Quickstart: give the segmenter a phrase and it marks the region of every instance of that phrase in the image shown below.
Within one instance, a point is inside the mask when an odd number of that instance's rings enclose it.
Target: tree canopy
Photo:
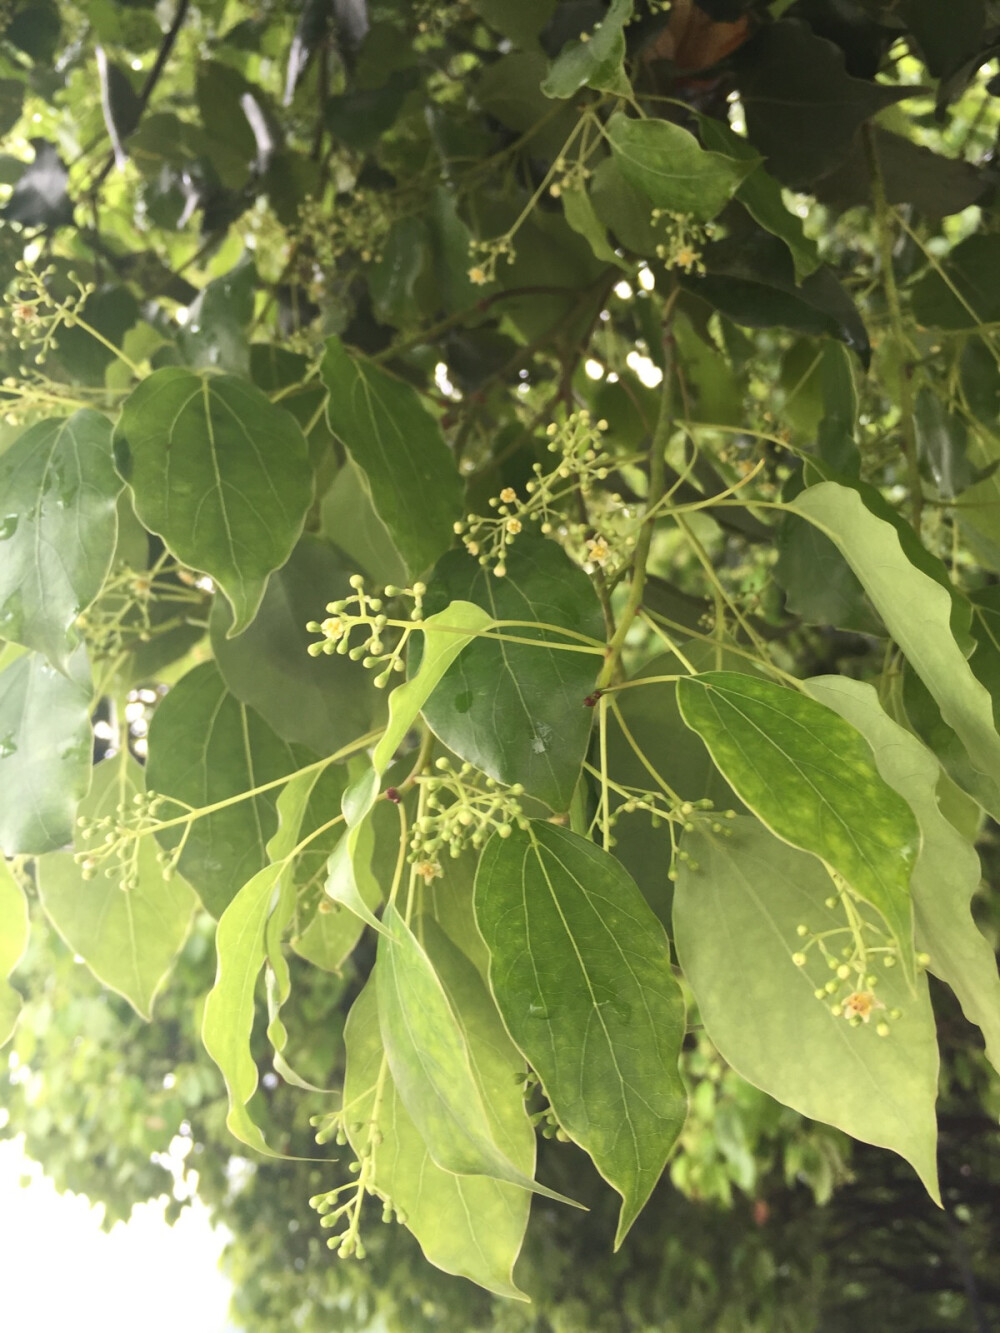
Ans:
[[[1000,1040],[995,821],[1000,819],[1000,240],[996,220],[1000,7],[991,0],[456,0],[8,1],[0,16],[0,245],[5,285],[0,347],[0,1039],[9,1042],[0,1135],[20,1134],[58,1183],[104,1201],[108,1223],[172,1185],[163,1154],[182,1141],[193,1188],[233,1227],[237,1312],[255,1329],[360,1327],[378,1315],[401,1329],[848,1329],[874,1301],[902,1328],[967,1328],[1000,1306],[989,1263]]]

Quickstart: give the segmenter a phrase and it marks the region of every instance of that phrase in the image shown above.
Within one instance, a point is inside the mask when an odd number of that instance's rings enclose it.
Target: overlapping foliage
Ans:
[[[686,1191],[717,1196],[754,1178],[737,1153],[700,1177],[682,1133],[708,1041],[742,1086],[907,1159],[935,1200],[938,1048],[926,973],[949,985],[998,1066],[1000,987],[991,943],[973,921],[977,840],[1000,809],[996,585],[1000,572],[1000,382],[991,150],[999,122],[989,70],[1000,21],[991,4],[868,3],[537,3],[241,5],[234,0],[116,5],[15,4],[4,18],[0,112],[8,138],[1,248],[8,266],[0,469],[0,841],[3,851],[0,1024],[30,1069],[15,1023],[27,900],[101,980],[148,1018],[189,930],[216,919],[217,980],[203,1000],[203,1042],[226,1082],[229,1130],[261,1155],[341,1157],[312,1199],[340,1255],[364,1256],[368,1197],[413,1232],[429,1262],[510,1298],[533,1197],[568,1208],[565,1184],[535,1173],[535,1133],[580,1147],[620,1198],[617,1247],[666,1173]],[[280,1079],[300,1097],[300,1117],[277,1121],[267,1095]]]

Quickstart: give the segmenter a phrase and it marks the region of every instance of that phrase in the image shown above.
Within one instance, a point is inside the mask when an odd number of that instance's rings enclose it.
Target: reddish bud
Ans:
[[[388,787],[385,792],[385,798],[398,805],[401,802],[402,798],[398,790],[394,787]]]
[[[593,708],[604,694],[603,689],[596,689],[593,693],[587,696],[583,701],[583,706],[590,708]]]

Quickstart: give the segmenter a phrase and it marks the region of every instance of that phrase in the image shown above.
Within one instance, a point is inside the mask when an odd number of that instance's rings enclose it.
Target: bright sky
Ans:
[[[229,1333],[236,1328],[226,1319],[231,1287],[217,1267],[225,1236],[212,1231],[203,1208],[188,1208],[173,1228],[164,1223],[162,1205],[146,1204],[136,1208],[128,1225],[119,1223],[107,1234],[99,1230],[100,1215],[83,1196],[59,1195],[37,1167],[24,1159],[19,1141],[0,1142],[0,1267],[3,1277],[3,1318],[5,1326],[41,1333],[100,1329],[103,1333]],[[27,1189],[18,1183],[24,1173],[33,1177]]]

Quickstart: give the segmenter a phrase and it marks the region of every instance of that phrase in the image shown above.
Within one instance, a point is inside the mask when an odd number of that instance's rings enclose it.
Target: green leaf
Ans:
[[[542,92],[551,99],[567,99],[584,86],[627,96],[632,90],[622,67],[626,53],[624,27],[632,16],[633,0],[612,0],[605,17],[585,39],[572,39],[551,63],[547,74],[541,85]]]
[[[917,321],[924,326],[952,331],[977,329],[980,325],[1000,322],[1000,236],[989,233],[970,236],[950,251],[944,260],[934,261],[912,290],[912,312]]]
[[[28,904],[24,891],[5,860],[0,857],[0,1049],[13,1035],[22,1004],[21,994],[7,982],[27,948],[30,924]]]
[[[240,633],[250,623],[261,601],[269,574],[286,562],[300,533],[312,496],[312,479],[305,440],[296,421],[246,381],[227,376],[205,376],[176,366],[155,371],[126,399],[114,437],[115,458],[121,473],[132,488],[136,513],[147,528],[161,537],[178,560],[210,575],[222,589],[235,611],[231,634]]]
[[[921,828],[921,847],[911,880],[917,947],[930,955],[929,969],[954,989],[967,1018],[982,1029],[990,1062],[1000,1071],[1000,982],[994,950],[974,923],[969,902],[980,886],[981,872],[980,860],[972,844],[956,830],[939,808],[937,793],[940,771],[937,761],[916,738],[884,713],[874,687],[841,676],[813,678],[805,683],[810,694],[838,712],[870,741],[881,776],[907,800]]]
[[[1000,813],[1000,739],[994,726],[992,703],[987,689],[976,679],[951,629],[952,598],[946,588],[907,559],[895,528],[870,512],[856,490],[829,481],[806,489],[791,502],[790,508],[808,519],[833,540],[853,568],[890,633],[938,705],[944,720],[958,735],[990,795],[989,810]]]
[[[385,1068],[374,980],[370,980],[354,1003],[345,1025],[346,1066],[344,1082],[344,1107],[349,1110],[348,1136],[356,1153],[367,1145],[367,1129],[378,1101],[378,1129],[382,1139],[373,1149],[372,1185],[406,1218],[406,1225],[419,1242],[427,1260],[443,1270],[466,1278],[501,1296],[524,1299],[513,1280],[512,1269],[522,1244],[531,1196],[520,1188],[483,1176],[459,1176],[436,1165],[397,1092],[390,1072]],[[526,1175],[533,1171],[533,1143],[525,1142],[517,1162]],[[520,1101],[521,1093],[511,1077],[507,1084]],[[495,1117],[505,1109],[498,1105],[489,1109]]]
[[[744,802],[780,838],[821,858],[882,915],[899,947],[904,972],[912,983],[915,973],[910,876],[919,848],[919,826],[905,801],[881,778],[866,740],[832,710],[799,693],[764,680],[729,672],[714,672],[678,681],[678,700],[683,720],[704,739],[716,764]]]
[[[833,42],[816,35],[804,21],[784,20],[762,28],[753,43],[753,59],[742,63],[738,79],[750,142],[768,161],[769,169],[782,184],[798,188],[807,187],[836,168],[848,156],[858,127],[884,107],[921,91],[914,86],[895,86],[853,77],[846,73],[843,51]]]
[[[381,927],[365,899],[366,882],[370,875],[370,846],[361,840],[371,835],[366,826],[379,793],[379,783],[400,744],[449,666],[476,636],[493,623],[480,607],[464,602],[454,602],[443,611],[426,619],[422,626],[424,641],[420,667],[416,674],[392,692],[389,702],[389,722],[373,752],[371,768],[350,786],[343,799],[345,832],[330,856],[326,892],[334,900],[341,903],[378,931]]]
[[[276,787],[201,816],[188,826],[176,826],[156,835],[162,846],[170,851],[184,841],[177,868],[199,894],[206,908],[217,918],[250,877],[267,866],[266,844],[278,824],[275,809],[277,780],[294,773],[300,765],[293,750],[253,711],[229,693],[214,663],[204,663],[183,676],[157,707],[148,734],[147,788],[179,803],[165,805],[161,819],[176,818],[186,808],[199,808],[224,802],[272,781]]]
[[[614,157],[623,175],[646,195],[653,206],[667,211],[688,214],[697,221],[706,222],[715,217],[732,197],[741,183],[754,168],[755,163],[704,150],[689,132],[674,124],[660,120],[634,120],[617,111],[607,122],[607,134]]]
[[[255,709],[282,739],[307,745],[318,753],[328,754],[346,745],[367,729],[379,701],[371,684],[371,673],[342,655],[312,657],[307,650],[317,637],[306,630],[308,621],[323,618],[326,601],[350,596],[349,571],[340,552],[318,538],[304,534],[284,566],[271,576],[256,615],[247,629],[232,639],[227,633],[232,618],[225,604],[217,598],[209,621],[216,664],[230,692]]]
[[[793,260],[796,280],[800,282],[820,267],[821,261],[814,241],[805,236],[800,218],[785,207],[779,182],[765,170],[753,145],[723,122],[709,116],[698,115],[703,143],[711,150],[753,164],[750,173],[739,185],[735,195],[759,225],[786,243]]]
[[[418,574],[432,564],[452,543],[452,524],[461,516],[463,485],[439,427],[412,387],[391,376],[363,357],[352,355],[335,336],[328,339],[320,373],[329,391],[327,410],[329,424],[365,476],[375,509],[412,574]]]
[[[250,353],[248,330],[253,317],[257,275],[251,257],[246,254],[231,271],[208,283],[190,307],[188,320],[178,334],[177,343],[184,361],[193,369],[219,371],[238,376],[250,377]]]
[[[916,394],[913,407],[915,432],[918,457],[930,474],[941,498],[953,499],[979,478],[966,453],[968,432],[963,420],[952,414],[938,393],[924,385]]]
[[[89,689],[55,669],[38,653],[23,653],[0,672],[0,789],[5,794],[0,802],[0,847],[5,855],[38,854],[59,849],[71,842],[77,805],[86,793],[90,782],[92,738]],[[81,648],[73,662],[85,668]]]
[[[340,469],[321,503],[321,530],[347,557],[356,571],[369,575],[378,584],[405,584],[407,580],[406,568],[389,535],[388,531],[375,511],[361,471],[349,458]]]
[[[773,579],[785,593],[787,609],[811,622],[869,634],[880,634],[880,624],[865,596],[861,583],[835,545],[813,525],[795,515],[786,515],[777,527],[776,540],[778,559],[773,568]]]
[[[596,258],[624,269],[628,271],[629,266],[617,255],[608,241],[605,226],[597,215],[590,197],[584,188],[578,189],[563,189],[560,198],[566,220],[572,229],[587,240]]]
[[[556,824],[533,822],[528,830],[515,829],[507,839],[492,837],[483,854],[475,885],[476,921],[490,951],[490,984],[508,1032],[539,1077],[561,1127],[589,1156],[623,1200],[615,1243],[618,1248],[654,1188],[685,1119],[686,1101],[677,1066],[685,1029],[684,1002],[671,970],[668,938],[631,878],[608,853]]]
[[[609,228],[622,246],[641,255],[655,256],[657,246],[662,244],[662,233],[654,228],[648,199],[643,191],[629,181],[621,170],[613,157],[609,156],[599,162],[593,173],[589,197],[598,220]],[[567,219],[574,230],[580,230],[567,213]]]
[[[106,418],[86,408],[67,419],[40,422],[26,430],[0,459],[0,636],[36,649],[64,672],[77,639],[76,618],[95,600],[109,572],[117,538],[117,497],[123,486],[114,471],[111,453],[111,427]]]
[[[549,20],[555,5],[555,0],[470,0],[471,8],[487,23],[498,32],[520,46],[532,45]]]
[[[785,244],[762,229],[746,235],[731,236],[704,247],[703,256],[707,274],[685,277],[682,284],[736,322],[751,327],[786,327],[814,337],[827,336],[838,338],[858,353],[862,363],[866,365],[871,351],[867,332],[853,301],[827,266],[797,282],[792,258]]]
[[[940,1200],[936,1174],[936,1126],[934,1108],[937,1089],[938,1055],[934,1022],[923,975],[913,995],[897,969],[881,974],[876,992],[888,1010],[903,1010],[886,1038],[879,1037],[874,1023],[853,1028],[813,994],[831,975],[815,949],[801,968],[792,959],[799,946],[796,927],[803,924],[811,934],[843,928],[844,917],[824,904],[830,893],[829,877],[816,859],[777,840],[755,819],[743,817],[730,823],[731,835],[725,838],[700,831],[685,835],[684,846],[698,868],[682,862],[675,891],[674,920],[676,949],[708,1034],[726,1061],[749,1082],[805,1115],[837,1127],[863,1141],[894,1150],[913,1165],[935,1202]]]
[[[977,202],[989,188],[985,173],[978,167],[962,159],[941,155],[875,123],[872,127],[872,138],[879,162],[887,201],[890,205],[911,204],[919,213],[936,222]],[[871,169],[867,145],[860,132],[855,138],[849,155],[837,169],[815,183],[813,190],[818,200],[840,213],[855,207],[869,207],[871,202]]]
[[[484,1095],[473,1069],[467,1036],[427,953],[391,902],[384,912],[375,973],[380,1029],[390,1072],[397,1091],[436,1165],[457,1175],[484,1176],[565,1202],[572,1202],[538,1184],[508,1158],[506,1145],[498,1143],[487,1111]]]
[[[414,290],[418,280],[430,260],[428,227],[421,217],[403,216],[396,221],[390,229],[380,256],[369,272],[369,289],[375,311],[380,319],[400,326],[419,320],[421,312]]]
[[[197,900],[191,888],[177,875],[165,880],[154,839],[146,835],[126,849],[126,860],[115,856],[99,862],[94,877],[86,880],[73,853],[53,853],[38,860],[38,890],[45,912],[70,949],[81,957],[100,982],[123,995],[143,1018],[150,1020],[157,993],[165,982],[187,935]],[[107,816],[115,822],[132,808],[132,797],[144,791],[142,770],[133,759],[118,756],[103,761],[95,768],[90,792],[80,806],[81,815],[93,821]],[[76,845],[81,856],[91,849],[91,843],[78,836]],[[125,883],[126,874],[135,882]]]
[[[269,1157],[283,1157],[269,1146],[247,1107],[258,1086],[258,1068],[251,1054],[250,1040],[254,1022],[256,984],[268,953],[266,935],[269,918],[284,903],[287,907],[292,867],[288,857],[297,840],[298,830],[313,784],[312,774],[301,774],[283,792],[281,822],[268,843],[265,854],[271,859],[237,893],[221,916],[216,932],[217,972],[215,983],[205,1001],[201,1039],[225,1078],[229,1100],[226,1125],[237,1139]]]
[[[561,646],[552,647],[481,639],[469,646],[447,672],[423,708],[425,719],[448,748],[502,783],[522,783],[527,791],[559,812],[567,809],[580,772],[591,730],[592,712],[582,704],[593,688],[602,659],[601,650],[589,651],[574,638],[562,638],[551,625],[604,642],[603,617],[591,581],[554,542],[524,535],[510,545],[505,561],[507,573],[501,580],[462,551],[450,552],[438,563],[430,582],[425,606],[434,612],[455,599],[471,602],[488,612],[491,620],[529,622],[499,632]]]

